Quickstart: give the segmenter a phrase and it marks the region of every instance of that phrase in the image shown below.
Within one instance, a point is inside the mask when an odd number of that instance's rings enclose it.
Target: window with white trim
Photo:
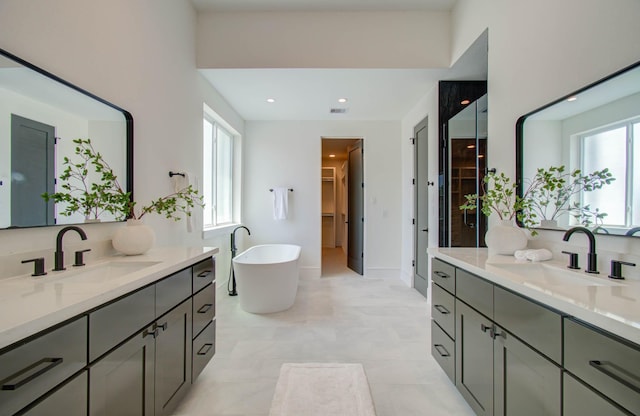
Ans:
[[[599,208],[601,212],[605,212],[607,216],[603,218],[603,225],[625,227],[640,223],[640,192],[633,189],[632,183],[640,184],[640,166],[634,168],[633,163],[640,155],[640,117],[627,121],[614,124],[579,136],[581,147],[581,169],[584,174],[602,170],[607,167],[616,180],[596,191],[581,193],[582,205],[588,205]]]
[[[203,196],[204,203],[203,224],[205,229],[226,225],[234,222],[234,144],[236,136],[211,115],[205,112],[203,119]]]

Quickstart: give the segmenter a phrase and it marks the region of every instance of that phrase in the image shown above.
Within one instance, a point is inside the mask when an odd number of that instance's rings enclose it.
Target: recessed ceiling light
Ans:
[[[346,103],[348,101],[347,98],[340,98],[339,97],[338,102],[342,103]]]
[[[479,158],[484,158],[484,155],[483,154],[479,154],[478,157]]]
[[[335,158],[335,154],[331,154],[330,153],[329,158]]]
[[[268,98],[265,100],[269,103],[275,103],[276,100],[272,98]]]
[[[575,101],[577,100],[577,96],[572,96],[568,98],[567,101],[570,102]]]
[[[474,149],[476,146],[473,144],[469,145],[466,147],[469,149]]]
[[[469,99],[465,99],[461,101],[461,104],[464,105],[468,105],[471,101]]]

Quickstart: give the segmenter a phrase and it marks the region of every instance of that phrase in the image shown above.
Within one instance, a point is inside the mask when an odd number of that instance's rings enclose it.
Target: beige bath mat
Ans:
[[[319,363],[284,363],[281,368],[279,377],[271,407],[269,416],[375,416],[375,411],[364,369],[361,364]]]

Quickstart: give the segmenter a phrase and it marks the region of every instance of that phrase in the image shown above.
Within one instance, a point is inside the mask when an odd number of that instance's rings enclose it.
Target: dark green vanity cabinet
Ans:
[[[158,281],[89,311],[76,319],[39,334],[26,342],[19,342],[0,354],[0,380],[4,384],[0,394],[0,415],[26,414],[31,416],[48,415],[94,416],[131,415],[170,415],[215,352],[215,275],[213,258],[208,258]]]
[[[562,368],[554,359],[562,356],[562,319],[560,315],[534,302],[508,291],[464,270],[448,265],[453,270],[454,277],[446,277],[453,282],[455,306],[455,334],[450,339],[455,343],[455,385],[477,415],[561,415],[561,390]],[[442,261],[434,259],[431,270],[443,272]],[[440,336],[432,329],[432,340]],[[440,364],[442,360],[437,354],[432,353]],[[438,289],[433,289],[433,295],[436,300]],[[434,287],[440,284],[434,279]],[[443,367],[447,374],[450,369]]]

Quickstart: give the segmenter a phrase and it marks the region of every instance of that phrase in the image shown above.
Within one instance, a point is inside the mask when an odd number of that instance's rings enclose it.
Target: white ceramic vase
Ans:
[[[527,237],[524,231],[515,225],[513,221],[509,220],[501,220],[499,223],[489,228],[485,235],[485,242],[488,248],[489,255],[513,255],[515,251],[524,249],[527,245]]]
[[[155,241],[155,234],[152,228],[141,221],[143,220],[129,219],[126,222],[126,226],[118,228],[113,237],[112,242],[114,248],[118,251],[126,255],[139,255],[148,251],[153,245]]]

